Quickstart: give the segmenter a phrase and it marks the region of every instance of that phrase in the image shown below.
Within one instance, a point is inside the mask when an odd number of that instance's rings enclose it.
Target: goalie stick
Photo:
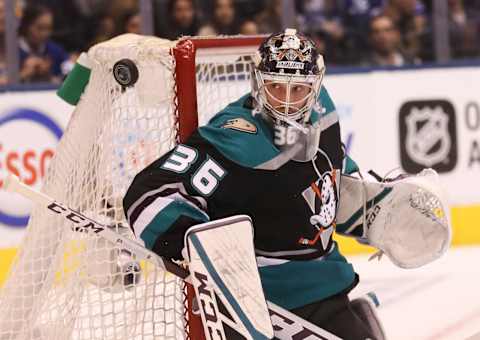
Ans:
[[[16,192],[51,211],[53,213],[59,215],[72,224],[71,229],[76,232],[85,233],[93,233],[113,243],[123,250],[127,251],[137,260],[147,260],[153,262],[163,269],[179,277],[187,282],[191,282],[190,274],[188,270],[164,258],[145,248],[141,245],[125,236],[119,234],[112,230],[107,226],[94,220],[89,218],[81,213],[58,202],[46,195],[24,184],[14,174],[9,174],[4,182],[4,190],[11,192]],[[321,328],[301,318],[279,306],[267,300],[267,304],[276,339],[285,340],[300,340],[304,339],[313,340],[336,340],[340,338]]]

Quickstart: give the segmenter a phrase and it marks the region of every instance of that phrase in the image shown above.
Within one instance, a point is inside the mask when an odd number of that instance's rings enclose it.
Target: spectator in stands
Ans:
[[[199,29],[198,35],[227,35],[238,34],[239,32],[238,22],[236,16],[236,11],[233,0],[215,0],[213,8],[213,16],[207,24],[203,26]]]
[[[108,4],[107,9],[105,13],[114,18],[116,27],[119,27],[120,22],[123,17],[128,13],[135,12],[138,8],[138,4],[139,0],[113,0],[115,1],[109,0],[76,0],[74,1],[91,2],[105,2]]]
[[[282,31],[283,27],[282,22],[282,0],[266,0],[266,5],[265,9],[258,14],[255,18],[260,33],[270,34],[274,32],[278,32]]]
[[[236,12],[236,16],[241,20],[252,19],[260,12],[264,9],[266,0],[235,0]]]
[[[330,65],[343,65],[358,62],[358,49],[355,44],[354,37],[346,34],[347,30],[343,22],[345,13],[345,3],[341,1],[327,0],[304,0],[297,2],[298,20],[301,30],[308,32],[311,37],[318,42],[321,42],[320,46],[324,46],[326,54],[325,56],[326,62]]]
[[[259,33],[258,27],[255,21],[249,20],[247,20],[249,19],[245,20],[240,24],[240,28],[239,33],[243,35],[255,35]]]
[[[371,19],[369,26],[369,37],[372,50],[371,50],[370,54],[364,62],[364,65],[369,66],[401,66],[414,63],[414,61],[402,53],[400,45],[400,33],[391,18],[385,15],[379,15]]]
[[[100,20],[103,20],[104,13],[108,13],[109,0],[71,0],[67,1],[63,0],[27,0],[32,4],[41,4],[47,7],[52,11],[54,19],[54,26],[51,39],[58,43],[69,52],[80,52],[86,50],[92,43],[95,39],[94,35],[96,34],[98,24]]]
[[[297,7],[299,12],[298,19],[301,31],[322,31],[336,40],[343,38],[344,34],[344,29],[342,20],[343,8],[340,6],[341,2],[330,0],[304,0],[297,2]]]
[[[350,54],[354,54],[350,58],[353,63],[357,63],[358,53],[364,54],[370,49],[369,38],[369,25],[371,18],[380,14],[386,0],[371,0],[367,1],[363,0],[344,0],[340,9],[342,13],[341,16],[345,33],[345,39],[349,41],[350,47]]]
[[[381,11],[386,1],[387,0],[371,0],[367,1],[363,0],[343,0],[344,5],[341,8],[344,19],[344,23],[349,25],[353,29],[358,29],[363,31],[367,33],[368,29],[369,22],[372,17],[378,15]]]
[[[308,34],[315,42],[320,53],[324,56],[325,62],[327,66],[339,66],[352,65],[358,63],[359,50],[355,55],[355,53],[350,46],[350,41],[346,39],[342,39],[341,41],[336,41],[330,36],[320,29],[319,31],[310,31]]]
[[[156,11],[158,16],[155,21],[156,27],[156,35],[167,39],[174,40],[182,36],[192,36],[197,34],[199,27],[199,20],[198,11],[193,0],[169,0],[167,4],[167,9],[168,16],[165,21],[165,12],[161,10]]]
[[[4,1],[0,0],[0,86],[5,85],[7,82],[7,73],[6,63],[5,40],[5,18]]]
[[[382,14],[389,16],[393,21],[395,25],[398,29],[401,35],[401,42],[404,53],[412,58],[418,58],[422,53],[422,45],[421,40],[426,31],[426,24],[425,7],[419,0],[388,0],[383,9]]]
[[[141,18],[140,14],[138,10],[134,10],[126,13],[121,20],[119,34],[129,33],[140,34],[141,34]]]
[[[19,39],[20,79],[24,82],[34,82],[43,81],[59,83],[63,77],[62,67],[66,66],[69,61],[69,56],[61,46],[50,40],[53,24],[53,17],[52,12],[48,8],[41,5],[30,4],[24,9],[19,28]]]
[[[88,44],[86,49],[87,49],[96,44],[102,42],[106,41],[114,37],[117,33],[117,31],[114,18],[110,14],[105,14],[100,16],[95,23],[93,28],[94,34],[91,41]]]
[[[480,13],[479,9],[472,6],[467,9],[466,8],[463,0],[448,0],[449,25],[451,50],[453,58],[471,58],[479,55],[480,51]]]

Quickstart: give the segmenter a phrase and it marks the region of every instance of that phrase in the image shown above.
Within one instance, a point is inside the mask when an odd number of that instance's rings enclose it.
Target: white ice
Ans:
[[[480,339],[480,247],[462,247],[451,249],[439,260],[423,267],[415,269],[402,269],[395,266],[384,256],[380,262],[376,260],[368,262],[368,256],[359,256],[349,257],[349,261],[354,265],[356,271],[360,276],[360,284],[350,294],[351,299],[374,290],[380,301],[380,307],[376,310],[384,326],[388,340],[431,340]]]

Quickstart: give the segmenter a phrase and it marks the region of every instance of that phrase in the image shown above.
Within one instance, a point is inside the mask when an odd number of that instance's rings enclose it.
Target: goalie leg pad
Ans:
[[[203,324],[207,339],[223,339],[233,331],[240,333],[245,339],[273,339],[273,330],[256,263],[253,241],[253,229],[250,217],[239,215],[194,226],[187,231],[186,236],[187,255],[192,281],[199,304]]]

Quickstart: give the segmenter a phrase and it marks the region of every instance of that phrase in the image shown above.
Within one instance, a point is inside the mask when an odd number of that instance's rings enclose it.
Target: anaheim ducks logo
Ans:
[[[257,133],[257,127],[253,124],[242,118],[238,118],[234,119],[231,119],[226,122],[222,127],[223,128],[235,130],[248,133],[255,134]]]
[[[310,223],[318,230],[317,233],[313,239],[308,239],[303,237],[299,239],[298,243],[305,245],[314,245],[319,241],[321,241],[323,249],[326,250],[335,226],[336,224],[335,220],[338,200],[338,190],[336,178],[336,171],[323,173],[322,178],[310,184],[310,187],[303,191],[302,194],[313,214],[310,219]]]
[[[307,39],[302,39],[291,31],[289,34],[284,34],[271,37],[267,42],[267,46],[270,51],[270,60],[279,62],[284,60],[291,61],[308,62],[312,62],[312,52],[314,48],[313,44]]]

